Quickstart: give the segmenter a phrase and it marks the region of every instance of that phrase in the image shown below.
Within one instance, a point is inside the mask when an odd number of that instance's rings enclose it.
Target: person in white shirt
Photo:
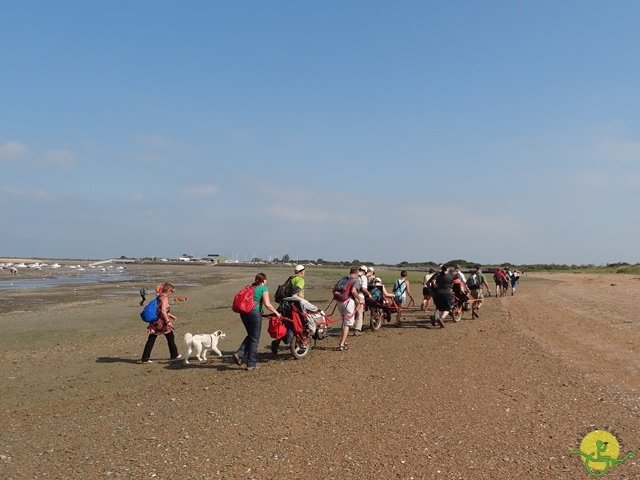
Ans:
[[[466,284],[466,280],[465,276],[461,270],[461,269],[460,265],[455,265],[454,270],[455,270],[455,274],[458,274],[463,283]]]
[[[363,325],[364,317],[365,301],[365,297],[372,297],[367,288],[368,287],[367,272],[368,271],[366,266],[360,266],[358,272],[358,277],[360,282],[361,288],[359,292],[360,303],[357,308],[354,327],[354,336],[361,335]]]

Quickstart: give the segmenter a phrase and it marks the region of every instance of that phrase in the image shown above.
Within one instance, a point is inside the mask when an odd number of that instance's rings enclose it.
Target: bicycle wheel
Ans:
[[[303,341],[297,337],[294,337],[290,343],[290,347],[292,355],[297,359],[303,359],[308,356],[311,351],[312,347],[309,337],[305,340],[307,341],[303,343]]]
[[[451,313],[453,321],[455,322],[459,322],[462,316],[462,307],[455,306]]]
[[[372,308],[370,311],[370,326],[372,330],[376,331],[380,329],[383,323],[383,319],[382,312],[379,308]]]

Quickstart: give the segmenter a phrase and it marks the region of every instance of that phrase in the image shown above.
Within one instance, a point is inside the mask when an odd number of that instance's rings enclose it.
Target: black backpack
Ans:
[[[480,284],[479,281],[478,276],[475,272],[469,276],[469,277],[467,281],[467,285],[469,289],[476,289],[480,288]]]
[[[281,285],[279,285],[275,293],[274,298],[275,302],[279,303],[279,304],[283,302],[284,298],[291,296],[292,282],[293,276],[291,276]]]

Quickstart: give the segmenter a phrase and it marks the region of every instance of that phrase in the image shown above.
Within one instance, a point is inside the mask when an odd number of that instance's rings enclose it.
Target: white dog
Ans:
[[[198,360],[202,361],[206,361],[207,350],[210,349],[216,353],[220,358],[223,355],[217,347],[219,339],[225,338],[225,333],[219,330],[211,334],[202,334],[192,335],[190,332],[185,334],[184,339],[187,346],[187,352],[185,356],[185,363],[189,364],[189,358],[194,348],[196,352]]]

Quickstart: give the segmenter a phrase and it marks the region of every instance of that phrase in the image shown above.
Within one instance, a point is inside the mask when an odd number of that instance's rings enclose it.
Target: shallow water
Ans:
[[[131,290],[133,289],[128,289],[126,290],[120,290],[107,292],[102,295],[104,296],[108,296],[131,295],[139,295],[140,289]],[[196,287],[203,285],[199,283],[173,283],[176,292],[179,292],[180,287]],[[146,295],[148,300],[154,297],[155,293],[152,289],[148,289]]]
[[[62,285],[75,284],[100,283],[108,283],[112,282],[133,280],[140,277],[135,275],[115,273],[85,273],[87,274],[69,276],[63,275],[50,278],[34,278],[26,279],[14,278],[6,280],[0,280],[0,290],[29,289],[37,289],[54,287]]]

